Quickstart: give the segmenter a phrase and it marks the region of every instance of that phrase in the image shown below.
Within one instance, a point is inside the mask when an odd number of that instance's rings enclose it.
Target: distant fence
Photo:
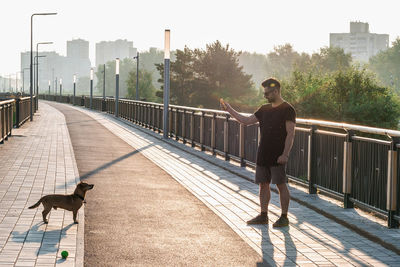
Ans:
[[[400,131],[315,120],[297,119],[295,140],[287,166],[287,173],[292,181],[308,186],[309,194],[315,194],[319,190],[343,200],[345,208],[351,208],[355,205],[361,208],[373,211],[386,217],[390,228],[398,227],[400,219],[400,203],[399,158],[397,151],[400,146]],[[169,105],[169,136],[184,143],[199,147],[202,151],[208,150],[215,154],[222,155],[226,160],[233,159],[238,161],[243,166],[248,165],[255,166],[256,156],[259,140],[259,125],[244,126],[240,124],[224,111]],[[118,116],[121,118],[161,133],[163,129],[163,104],[121,99],[119,103]],[[89,97],[83,96],[73,98],[68,96],[57,97],[42,94],[39,98],[83,106],[89,108],[91,103],[93,109],[114,114],[115,106],[115,99],[94,97],[91,102]]]

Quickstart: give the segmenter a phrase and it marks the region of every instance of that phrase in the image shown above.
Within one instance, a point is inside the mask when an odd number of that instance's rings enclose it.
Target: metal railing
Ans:
[[[15,102],[14,98],[9,100],[1,101],[0,104],[0,143],[2,143],[11,135],[13,124],[13,111],[15,106]]]
[[[30,97],[22,97],[20,98],[16,98],[16,116],[15,126],[18,127],[19,127],[24,123],[30,118]]]
[[[400,189],[399,172],[400,160],[396,150],[400,147],[400,131],[376,128],[350,124],[306,119],[296,119],[296,133],[294,143],[287,166],[287,172],[291,180],[308,186],[309,194],[315,194],[319,190],[344,200],[344,208],[351,208],[355,206],[372,211],[387,217],[388,227],[398,227],[400,219]],[[208,150],[215,154],[221,155],[227,160],[231,159],[236,160],[243,166],[249,165],[255,166],[257,150],[260,136],[258,125],[245,126],[240,124],[224,111],[169,105],[169,131],[168,136],[189,144],[193,147],[198,146],[202,151]],[[160,133],[163,131],[163,104],[122,99],[119,102],[119,117]],[[112,98],[103,99],[94,97],[92,101],[92,109],[103,111],[114,114],[116,101]],[[88,107],[89,97],[81,96],[84,100],[79,104]],[[374,135],[366,138],[365,135]]]

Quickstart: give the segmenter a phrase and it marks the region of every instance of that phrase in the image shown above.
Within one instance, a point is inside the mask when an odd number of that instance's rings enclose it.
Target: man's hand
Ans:
[[[220,103],[220,108],[225,111],[227,111],[230,106],[229,104],[225,102],[221,97],[219,101]]]
[[[288,161],[288,156],[284,155],[282,155],[278,157],[277,162],[279,164],[283,165],[287,163]]]

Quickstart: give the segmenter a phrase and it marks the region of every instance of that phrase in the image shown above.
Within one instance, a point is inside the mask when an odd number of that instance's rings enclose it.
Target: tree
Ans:
[[[252,81],[257,87],[261,85],[262,81],[264,81],[268,76],[267,61],[267,57],[263,54],[244,52],[239,55],[239,64],[243,67],[243,71],[247,74],[251,75],[252,77]]]
[[[336,47],[325,47],[321,48],[319,53],[314,53],[311,58],[311,64],[314,71],[327,72],[333,72],[338,70],[342,70],[350,67],[352,60],[351,54],[346,54],[342,48]]]
[[[170,100],[172,104],[176,104],[188,106],[192,106],[191,97],[194,91],[195,77],[194,68],[193,68],[196,59],[192,50],[185,46],[184,50],[176,50],[176,59],[170,63]],[[156,64],[157,69],[162,77],[164,77],[164,64]],[[162,98],[163,90],[163,84],[160,89],[162,90],[157,92],[158,97]],[[165,81],[161,78],[158,82],[162,83]]]
[[[206,46],[206,50],[197,49],[191,50],[186,47],[183,51],[177,50],[176,55],[176,61],[171,63],[170,83],[171,91],[171,102],[175,104],[212,108],[219,108],[218,99],[221,97],[228,99],[233,104],[244,105],[243,99],[250,94],[256,94],[251,81],[251,75],[248,75],[243,72],[243,67],[239,65],[238,58],[241,52],[236,52],[227,45],[224,48],[218,40],[214,43]],[[160,83],[163,83],[164,68],[163,64],[156,64],[157,68],[161,76]],[[157,95],[162,98],[162,91],[158,91]]]
[[[400,106],[398,96],[394,95],[390,89],[378,85],[377,81],[373,74],[364,69],[359,69],[353,66],[345,69],[330,73],[317,73],[310,71],[307,72],[295,71],[291,78],[283,81],[283,96],[295,106],[299,117],[311,118],[344,122],[353,123],[377,127],[397,129],[398,125],[398,119],[400,115]]]
[[[293,49],[292,45],[288,43],[284,45],[275,46],[273,51],[267,54],[267,65],[266,67],[268,71],[269,76],[274,76],[280,79],[287,77],[289,77],[293,70],[294,64],[300,60],[300,54]]]
[[[390,86],[396,89],[397,93],[400,94],[400,39],[399,37],[392,43],[392,47],[386,50],[379,53],[375,56],[371,58],[369,62],[370,66],[370,69],[377,73],[379,80],[386,86]]]
[[[155,94],[156,90],[152,83],[152,75],[149,71],[145,70],[139,70],[139,99],[142,101],[147,101],[151,102],[158,101],[161,99],[157,99]],[[127,82],[127,91],[128,89],[127,97],[132,99],[136,99],[136,70],[129,72],[129,76]]]
[[[134,59],[127,58],[120,60],[119,89],[119,96],[124,97],[128,94],[127,85],[127,81],[129,77],[129,73],[136,68],[136,64],[132,61]],[[106,91],[106,96],[115,96],[116,81],[115,76],[115,60],[106,62],[106,85],[105,83]],[[97,78],[97,83],[96,87],[98,93],[100,91],[102,96],[103,88],[103,77],[104,65],[99,65],[95,74]]]
[[[83,76],[85,77],[78,77],[76,87],[76,95],[89,95],[90,93],[90,78],[87,76]]]
[[[244,104],[241,98],[248,96],[250,94],[255,93],[251,79],[251,75],[245,74],[243,71],[243,67],[239,65],[238,57],[240,56],[241,52],[236,52],[227,45],[223,47],[219,41],[218,41],[206,46],[206,50],[195,49],[194,54],[198,60],[194,66],[195,73],[198,80],[192,101],[198,105],[203,105],[212,108],[219,108],[218,99],[222,97],[228,100],[233,104]]]

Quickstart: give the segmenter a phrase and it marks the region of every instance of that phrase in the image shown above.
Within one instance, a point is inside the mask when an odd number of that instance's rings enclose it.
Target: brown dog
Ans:
[[[47,214],[51,211],[51,207],[55,209],[60,208],[73,212],[73,219],[75,224],[79,223],[76,219],[77,213],[80,208],[84,202],[85,195],[87,191],[92,189],[94,186],[93,184],[89,184],[81,182],[77,185],[73,194],[69,195],[58,195],[60,194],[47,195],[43,197],[35,204],[28,209],[32,209],[38,207],[42,203],[44,207],[42,214],[44,223],[47,224],[48,222],[46,219]]]

